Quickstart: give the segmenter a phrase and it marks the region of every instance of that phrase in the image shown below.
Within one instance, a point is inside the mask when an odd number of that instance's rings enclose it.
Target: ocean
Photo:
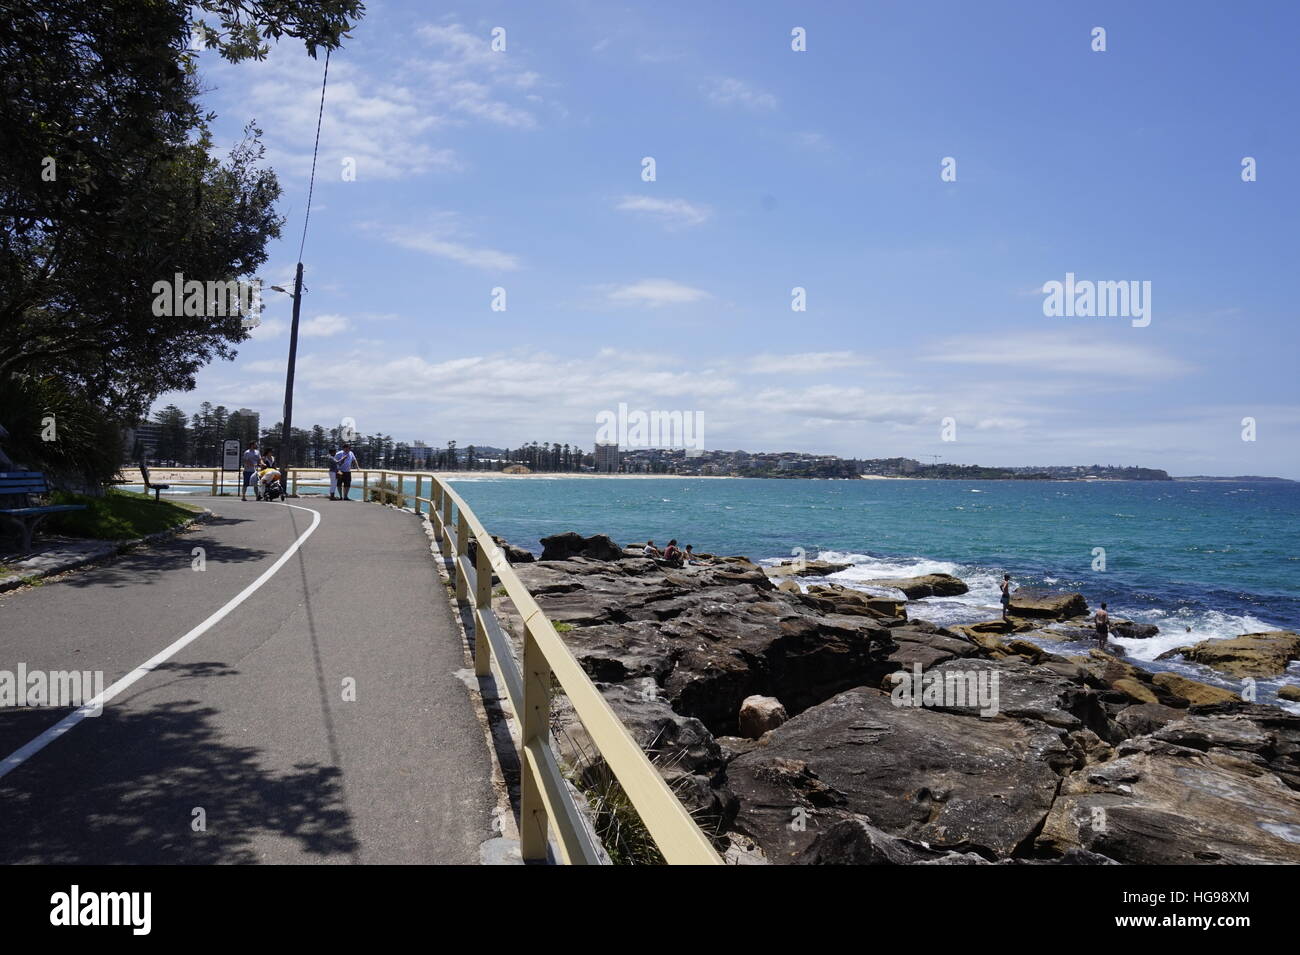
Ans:
[[[853,587],[871,579],[941,572],[961,577],[971,590],[959,598],[928,598],[909,605],[909,615],[949,626],[998,616],[997,581],[1007,571],[1015,584],[1082,592],[1093,609],[1106,600],[1113,615],[1159,626],[1160,635],[1146,640],[1116,640],[1132,661],[1153,669],[1172,669],[1221,686],[1239,686],[1198,665],[1153,660],[1167,649],[1202,640],[1273,629],[1300,630],[1300,484],[1265,482],[1104,482],[885,480],[840,481],[744,479],[507,478],[487,476],[455,481],[456,488],[492,532],[539,554],[539,538],[564,531],[607,534],[621,544],[653,538],[662,547],[671,537],[701,552],[744,555],[764,564],[790,559],[802,549],[807,558],[852,563],[850,568],[827,579]],[[1280,683],[1300,684],[1300,662],[1278,681],[1259,681],[1260,702],[1269,701]],[[1044,644],[1063,653],[1087,651],[1084,644]],[[1104,570],[1098,562],[1096,547],[1104,549]]]

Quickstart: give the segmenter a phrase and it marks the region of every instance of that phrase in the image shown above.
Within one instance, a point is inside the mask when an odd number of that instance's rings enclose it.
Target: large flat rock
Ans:
[[[1300,659],[1300,634],[1279,630],[1246,634],[1222,640],[1206,640],[1192,646],[1180,647],[1161,656],[1179,653],[1187,660],[1205,665],[1235,678],[1276,676],[1284,671],[1290,661]]]
[[[1032,838],[1050,808],[1061,778],[1047,763],[1054,753],[1064,757],[1069,746],[1064,733],[1041,724],[1002,717],[989,719],[894,705],[889,694],[857,687],[801,713],[768,735],[766,743],[734,759],[728,766],[729,785],[740,800],[736,828],[758,842],[772,862],[790,863],[812,844],[821,831],[848,817],[860,816],[888,835],[919,841],[937,849],[976,850],[990,857],[1006,857]],[[803,817],[803,830],[790,824]]]
[[[1204,751],[1159,739],[1176,724],[1171,724],[1153,737],[1142,737],[1120,745],[1117,758],[1104,764],[1090,765],[1068,777],[1036,842],[1040,848],[1061,852],[1074,848],[1088,849],[1127,864],[1300,864],[1300,797],[1246,752],[1215,746]]]
[[[1062,620],[1086,614],[1088,605],[1082,595],[1077,593],[1066,593],[1037,588],[1020,588],[1012,593],[1010,612],[1013,616]]]

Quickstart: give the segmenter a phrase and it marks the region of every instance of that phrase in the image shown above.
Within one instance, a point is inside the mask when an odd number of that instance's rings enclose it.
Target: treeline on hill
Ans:
[[[991,480],[1052,480],[1051,474],[1043,473],[1020,473],[1001,468],[972,465],[966,466],[951,464],[934,464],[932,465],[922,465],[916,472],[915,477],[940,479]]]
[[[160,432],[150,460],[155,465],[220,467],[223,440],[234,438],[245,448],[250,440],[258,440],[260,449],[274,451],[277,460],[288,467],[325,467],[330,447],[338,448],[345,439],[342,428],[325,428],[317,424],[308,429],[292,428],[287,448],[282,440],[283,422],[258,430],[257,418],[205,402],[188,420],[181,408],[170,405],[153,415]],[[349,440],[363,468],[384,468],[396,470],[500,470],[512,465],[522,465],[536,472],[574,472],[593,465],[593,456],[567,444],[533,442],[516,449],[468,446],[460,447],[452,440],[443,447],[397,443],[390,434],[354,435]],[[134,463],[141,448],[133,447],[123,456],[123,463]]]
[[[761,465],[737,468],[736,472],[738,476],[745,477],[772,478],[802,478],[845,479],[858,477],[860,473],[859,466],[856,461],[839,460],[835,461],[799,463],[792,467],[781,468],[774,465]]]

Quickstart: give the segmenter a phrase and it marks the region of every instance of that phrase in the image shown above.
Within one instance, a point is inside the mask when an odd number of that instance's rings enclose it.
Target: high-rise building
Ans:
[[[619,448],[617,443],[597,443],[594,449],[595,471],[602,473],[616,473],[619,469]]]
[[[254,436],[250,440],[254,439],[260,435],[260,413],[246,408],[240,408],[235,413],[243,417],[252,421],[251,434]]]
[[[128,427],[123,430],[123,444],[124,460],[130,463],[135,463],[139,454],[143,454],[147,458],[154,458],[161,435],[161,426],[156,422],[143,419],[132,428]]]

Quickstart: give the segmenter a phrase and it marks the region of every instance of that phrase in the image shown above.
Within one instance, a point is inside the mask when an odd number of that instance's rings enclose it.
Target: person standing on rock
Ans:
[[[1094,617],[1096,633],[1100,648],[1106,651],[1109,632],[1109,617],[1106,603],[1102,602]]]
[[[1010,574],[1004,573],[1003,579],[1000,584],[999,587],[1001,593],[1002,619],[1007,622],[1010,617],[1009,613],[1011,601],[1011,591]]]

